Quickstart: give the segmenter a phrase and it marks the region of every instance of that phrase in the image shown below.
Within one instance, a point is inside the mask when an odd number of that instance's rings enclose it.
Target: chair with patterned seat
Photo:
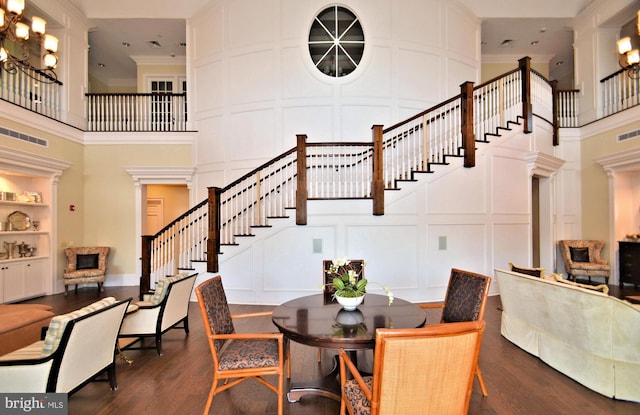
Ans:
[[[421,308],[442,308],[441,323],[449,323],[471,321],[478,321],[483,319],[491,280],[489,276],[453,268],[450,273],[450,277],[446,293],[444,302],[420,305]],[[478,366],[475,371],[484,397],[488,395],[482,374]]]
[[[341,415],[345,415],[347,410],[350,415],[374,415],[387,414],[418,415],[427,414],[450,415],[466,414],[469,408],[474,374],[477,363],[485,321],[466,322],[438,324],[416,329],[377,329],[373,372],[371,376],[362,376],[345,350],[340,349]]]
[[[604,241],[596,240],[559,240],[560,251],[568,278],[575,282],[577,277],[587,277],[590,283],[592,277],[603,277],[608,286],[610,271],[610,266],[607,260],[601,258],[601,252],[604,246]]]
[[[286,359],[284,336],[280,333],[242,334],[236,333],[232,319],[245,317],[268,316],[271,312],[232,315],[229,308],[220,276],[216,276],[198,285],[195,290],[213,361],[213,380],[205,408],[204,414],[208,414],[215,395],[244,381],[252,378],[257,380],[276,393],[278,397],[278,415],[283,415],[284,373],[284,363]],[[262,377],[272,375],[278,378],[276,387]],[[225,381],[220,385],[221,380]]]

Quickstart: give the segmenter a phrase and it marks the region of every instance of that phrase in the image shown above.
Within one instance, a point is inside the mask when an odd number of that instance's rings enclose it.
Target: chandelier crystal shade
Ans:
[[[632,39],[629,35],[625,37],[621,38],[617,41],[617,46],[619,57],[619,63],[622,68],[627,71],[628,76],[634,79],[638,79],[640,74],[640,51],[638,48],[634,48]],[[636,27],[638,35],[640,37],[640,9],[638,12]]]
[[[52,83],[57,82],[57,76],[54,70],[57,66],[58,58],[56,54],[58,47],[58,39],[54,36],[45,33],[46,21],[38,16],[31,17],[31,27],[23,21],[23,12],[25,8],[25,0],[0,0],[0,65],[2,70],[14,74],[19,70],[39,82]],[[32,35],[42,51],[37,58],[31,56],[28,39]],[[33,63],[40,59],[40,63]],[[46,76],[37,76],[38,74]]]

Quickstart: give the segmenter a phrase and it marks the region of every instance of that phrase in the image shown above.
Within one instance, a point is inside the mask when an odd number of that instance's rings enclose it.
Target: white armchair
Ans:
[[[133,339],[133,341],[122,346],[122,350],[128,349],[132,350],[150,348],[142,345],[136,346],[137,343],[142,343],[145,337],[155,337],[155,345],[158,355],[162,355],[162,335],[169,330],[183,328],[186,334],[189,334],[188,317],[189,302],[197,274],[180,274],[172,277],[161,278],[156,285],[155,292],[143,301],[133,303],[138,306],[137,311],[127,314],[123,322],[119,337]]]
[[[111,389],[117,389],[115,369],[115,355],[117,335],[130,300],[117,301],[112,297],[108,297],[81,309],[70,313],[52,317],[45,339],[0,357],[0,393],[46,393],[50,392],[71,394],[102,373],[107,373]]]

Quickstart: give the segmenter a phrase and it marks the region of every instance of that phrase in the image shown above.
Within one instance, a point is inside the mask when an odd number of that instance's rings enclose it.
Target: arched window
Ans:
[[[356,69],[362,58],[364,49],[364,35],[361,24],[353,12],[341,6],[332,6],[325,9],[316,16],[310,30],[308,46],[311,58],[316,68],[326,75],[332,77],[340,77],[348,75]]]

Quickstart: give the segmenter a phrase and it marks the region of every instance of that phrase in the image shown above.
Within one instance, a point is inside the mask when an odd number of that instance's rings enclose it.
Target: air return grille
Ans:
[[[22,133],[12,130],[5,128],[0,127],[0,134],[1,134],[17,139],[37,145],[45,147],[48,147],[48,141],[44,139],[39,138]]]
[[[619,142],[624,141],[628,139],[634,138],[640,136],[640,130],[635,130],[633,131],[618,135],[617,137],[617,141]]]

